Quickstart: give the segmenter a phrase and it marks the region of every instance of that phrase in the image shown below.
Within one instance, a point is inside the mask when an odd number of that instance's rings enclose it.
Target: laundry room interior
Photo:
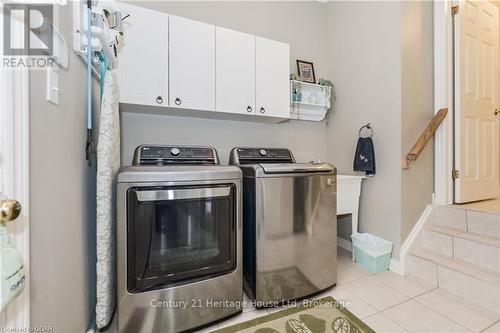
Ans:
[[[40,2],[2,1],[2,62],[0,86],[0,234],[2,281],[1,329],[26,329],[50,332],[313,332],[500,332],[500,0],[421,1],[173,1],[49,0]],[[43,42],[35,49],[35,36]]]

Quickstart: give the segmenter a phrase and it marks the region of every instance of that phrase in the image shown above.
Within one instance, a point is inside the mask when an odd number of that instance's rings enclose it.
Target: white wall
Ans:
[[[401,170],[401,160],[412,146],[433,115],[433,13],[432,2],[354,2],[331,2],[328,6],[329,17],[328,68],[329,77],[336,85],[338,100],[335,112],[331,115],[327,131],[328,143],[328,158],[342,171],[352,171],[353,156],[359,127],[369,122],[373,125],[377,167],[376,177],[366,179],[363,183],[360,211],[359,231],[377,234],[394,242],[393,257],[398,258],[400,247],[412,229],[426,205],[432,202],[433,184],[433,146],[430,142],[417,161],[407,170]],[[340,232],[346,229],[347,219],[339,219]]]
[[[401,6],[399,2],[339,2],[335,1],[328,4],[328,47],[328,77],[336,84],[337,104],[335,111],[330,116],[327,129],[328,157],[338,168],[340,172],[348,172],[352,170],[354,155],[359,128],[369,122],[373,125],[377,172],[373,178],[368,178],[363,182],[360,206],[359,232],[370,232],[394,242],[394,255],[398,253],[400,245],[401,213],[401,179],[400,175],[401,131],[401,46],[400,26]],[[338,223],[345,223],[344,219]]]
[[[30,202],[31,290],[31,328],[40,325],[51,325],[55,332],[83,332],[87,329],[95,304],[95,165],[89,169],[85,160],[86,116],[86,71],[83,62],[70,50],[68,70],[61,70],[59,85],[60,90],[58,107],[45,100],[46,71],[30,70]],[[56,25],[71,46],[71,36],[72,1],[60,8],[60,24]]]
[[[432,115],[432,4],[422,2],[384,2],[334,1],[324,4],[309,1],[295,2],[178,2],[134,2],[134,4],[286,42],[291,45],[291,69],[294,73],[296,58],[314,61],[318,78],[325,77],[335,83],[337,92],[337,104],[334,112],[328,116],[328,122],[315,123],[292,121],[282,124],[268,124],[122,113],[122,161],[125,166],[131,163],[134,148],[142,143],[212,144],[219,152],[222,163],[226,163],[230,149],[235,146],[274,146],[291,147],[298,161],[320,160],[329,162],[338,167],[340,173],[351,173],[359,127],[369,122],[373,124],[377,166],[377,175],[364,181],[360,209],[360,232],[370,232],[395,242],[393,257],[398,257],[400,247],[426,204],[431,203],[433,175],[431,144],[410,171],[402,172],[400,159],[416,139]],[[339,230],[350,228],[348,219],[339,219]]]
[[[227,163],[230,149],[236,146],[270,146],[291,148],[298,161],[326,160],[326,130],[325,123],[318,123],[291,121],[283,124],[263,124],[248,122],[209,120],[179,117],[169,117],[152,115],[122,114],[122,161],[124,165],[130,165],[135,147],[145,143],[174,144],[203,144],[212,145],[218,150],[222,163]],[[317,78],[326,77],[327,52],[326,37],[326,6],[316,1],[243,2],[233,1],[222,2],[210,1],[206,2],[176,1],[129,1],[133,4],[257,35],[288,43],[291,47],[291,71],[296,72],[296,58],[314,62]]]
[[[434,115],[433,90],[433,3],[429,1],[406,1],[402,3],[401,28],[402,58],[401,86],[402,134],[401,157],[406,155],[429,122]],[[411,167],[401,172],[402,182],[402,205],[401,238],[402,242],[406,239],[426,206],[431,202],[434,184],[434,157],[433,140],[431,140],[422,152],[417,161],[411,163]]]
[[[135,147],[143,143],[209,145],[214,146],[218,151],[221,163],[227,164],[230,150],[237,146],[290,147],[298,161],[326,160],[326,136],[324,123],[301,123],[294,121],[284,124],[264,124],[244,122],[161,116],[132,113],[122,113],[121,119],[122,129],[122,165],[130,165]]]

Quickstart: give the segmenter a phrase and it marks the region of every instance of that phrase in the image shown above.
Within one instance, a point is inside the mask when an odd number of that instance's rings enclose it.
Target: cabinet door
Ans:
[[[255,36],[223,28],[217,27],[216,30],[216,110],[222,112],[245,114],[255,114]]]
[[[123,23],[124,35],[123,43],[119,52],[117,73],[120,90],[120,102],[125,103],[160,106],[168,106],[168,15],[155,11],[121,3],[119,4],[120,10],[131,14]]]
[[[169,16],[169,62],[170,77],[169,84],[170,88],[169,101],[169,106],[174,107],[204,110],[215,110],[215,26],[175,16]]]
[[[256,108],[257,106],[256,114],[259,115],[284,118],[289,118],[290,114],[289,103],[290,103],[289,94],[289,78],[290,72],[289,45],[279,42],[259,37],[256,37]]]

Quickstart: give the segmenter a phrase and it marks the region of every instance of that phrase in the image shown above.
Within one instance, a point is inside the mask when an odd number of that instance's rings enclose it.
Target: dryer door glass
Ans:
[[[233,184],[209,186],[131,188],[128,192],[127,252],[128,256],[128,292],[138,292],[187,283],[209,277],[223,274],[234,270],[236,265],[236,189]]]

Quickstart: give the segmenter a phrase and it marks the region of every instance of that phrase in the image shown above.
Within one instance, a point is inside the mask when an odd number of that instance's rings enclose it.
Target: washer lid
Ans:
[[[266,174],[291,173],[329,173],[334,172],[335,168],[329,164],[323,163],[277,163],[275,164],[269,163],[267,164],[260,164],[261,168],[263,169]]]

